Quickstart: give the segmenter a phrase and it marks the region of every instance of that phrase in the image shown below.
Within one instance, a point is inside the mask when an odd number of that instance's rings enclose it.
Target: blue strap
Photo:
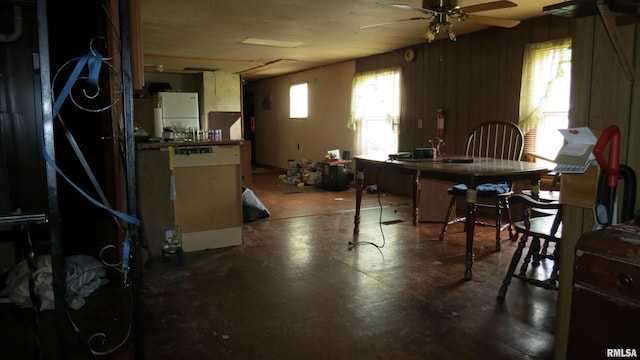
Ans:
[[[97,206],[106,210],[116,216],[132,224],[140,226],[140,222],[137,218],[124,213],[113,209],[101,203],[93,198],[83,190],[69,178],[65,175],[48,153],[44,152],[45,159],[48,164],[54,168],[56,172],[60,175],[73,187],[81,194],[92,203]]]
[[[44,156],[46,162],[75,189],[93,204],[126,221],[137,226],[140,226],[140,220],[137,218],[111,208],[95,177],[78,146],[74,138],[62,120],[59,118],[68,139],[77,156],[103,202],[97,201],[84,191],[62,172],[55,162],[46,151],[44,146],[42,147]],[[88,69],[87,82],[98,87],[99,75],[103,59],[101,53],[92,49],[90,53],[79,58],[75,67],[60,93],[53,107],[53,118],[57,116],[60,109],[69,95],[73,86],[86,65]],[[123,260],[122,265],[123,269],[127,270],[129,266],[130,246],[130,237],[129,230],[127,230],[123,244]]]
[[[103,58],[100,52],[93,50],[90,53],[79,58],[75,67],[67,81],[54,105],[53,112],[53,117],[56,117],[58,112],[69,94],[73,86],[84,67],[87,65],[89,71],[88,78],[88,82],[93,85],[98,85],[99,75]]]
[[[125,236],[123,244],[123,255],[122,268],[125,269],[125,270],[129,268],[130,245],[130,234],[128,230],[127,229]]]
[[[85,65],[89,68],[88,82],[94,86],[98,86],[99,74],[102,61],[102,55],[96,51],[92,51],[91,53],[79,58],[77,64],[62,90],[60,95],[54,106],[54,117],[56,116],[64,102],[70,93],[73,86]],[[75,139],[69,130],[62,118],[58,118],[71,147],[78,158],[85,172],[88,176],[94,188],[98,194],[101,200],[105,205],[110,206],[109,202],[93,173]]]

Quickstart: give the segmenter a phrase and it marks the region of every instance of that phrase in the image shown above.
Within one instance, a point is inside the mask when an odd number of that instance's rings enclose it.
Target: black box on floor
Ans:
[[[327,164],[325,163],[323,167],[322,174],[322,178],[321,183],[323,188],[328,190],[337,191],[345,190],[349,188],[349,173],[347,169],[344,164]]]

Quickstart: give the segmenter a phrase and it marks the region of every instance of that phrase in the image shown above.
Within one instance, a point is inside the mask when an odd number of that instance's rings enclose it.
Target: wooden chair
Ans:
[[[507,122],[493,121],[479,124],[468,134],[466,145],[465,156],[478,158],[479,157],[514,160],[520,160],[522,156],[524,147],[524,135],[515,123]],[[478,200],[477,207],[495,207],[496,246],[496,250],[500,250],[501,238],[500,233],[507,227],[511,238],[513,234],[510,221],[502,227],[502,210],[505,209],[510,220],[508,197],[512,194],[512,184],[508,183],[509,191],[477,190]],[[456,198],[466,194],[466,189],[456,186],[448,189],[451,199],[439,238],[440,240],[444,239],[448,226],[466,220],[464,217],[451,220],[452,214],[456,213]],[[480,225],[490,225],[486,223],[476,222]]]
[[[557,201],[544,201],[536,200],[532,197],[524,194],[516,194],[511,197],[510,201],[514,208],[519,206],[522,210],[522,220],[515,222],[514,227],[516,232],[515,236],[519,241],[498,294],[498,299],[503,300],[513,276],[536,286],[557,290],[557,283],[559,271],[559,246],[562,230],[562,205]],[[547,272],[537,269],[543,260],[553,260],[553,268],[545,279]],[[546,247],[547,243],[555,243],[552,253],[548,253]],[[521,264],[522,254],[528,242],[529,248]],[[519,263],[521,265],[518,273],[515,272]],[[540,248],[543,241],[544,247]]]

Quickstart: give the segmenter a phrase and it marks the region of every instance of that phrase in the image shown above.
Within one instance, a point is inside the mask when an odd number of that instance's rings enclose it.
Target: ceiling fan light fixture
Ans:
[[[436,36],[439,32],[441,27],[441,24],[437,21],[439,20],[433,20],[427,27],[425,35],[425,39],[430,43],[434,41]]]
[[[436,34],[428,30],[425,35],[425,39],[430,43],[434,41],[435,39]]]
[[[447,33],[451,33],[452,31],[453,26],[452,25],[450,22],[446,22],[443,27],[444,29]]]
[[[430,23],[428,27],[430,32],[431,32],[435,35],[436,34],[440,31],[440,23],[434,20],[434,21]]]
[[[444,29],[445,31],[448,35],[450,39],[450,40],[455,41],[457,40],[456,37],[455,33],[453,31],[453,25],[449,22],[447,21],[444,25]]]

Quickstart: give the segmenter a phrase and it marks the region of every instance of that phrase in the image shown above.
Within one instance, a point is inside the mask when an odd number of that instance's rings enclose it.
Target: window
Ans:
[[[519,126],[525,134],[525,153],[532,153],[544,158],[553,160],[563,144],[563,138],[557,129],[565,129],[569,127],[569,119],[568,115],[570,103],[571,73],[571,39],[564,39],[555,41],[531,44],[526,47],[525,51],[521,94]],[[545,162],[537,158],[536,162]]]
[[[290,118],[294,119],[299,118],[308,118],[308,83],[304,83],[296,84],[290,86]]]
[[[355,74],[352,91],[351,114],[348,126],[355,131],[356,137],[355,145],[357,154],[381,155],[386,156],[390,153],[398,152],[398,131],[400,107],[400,70],[394,69]]]

